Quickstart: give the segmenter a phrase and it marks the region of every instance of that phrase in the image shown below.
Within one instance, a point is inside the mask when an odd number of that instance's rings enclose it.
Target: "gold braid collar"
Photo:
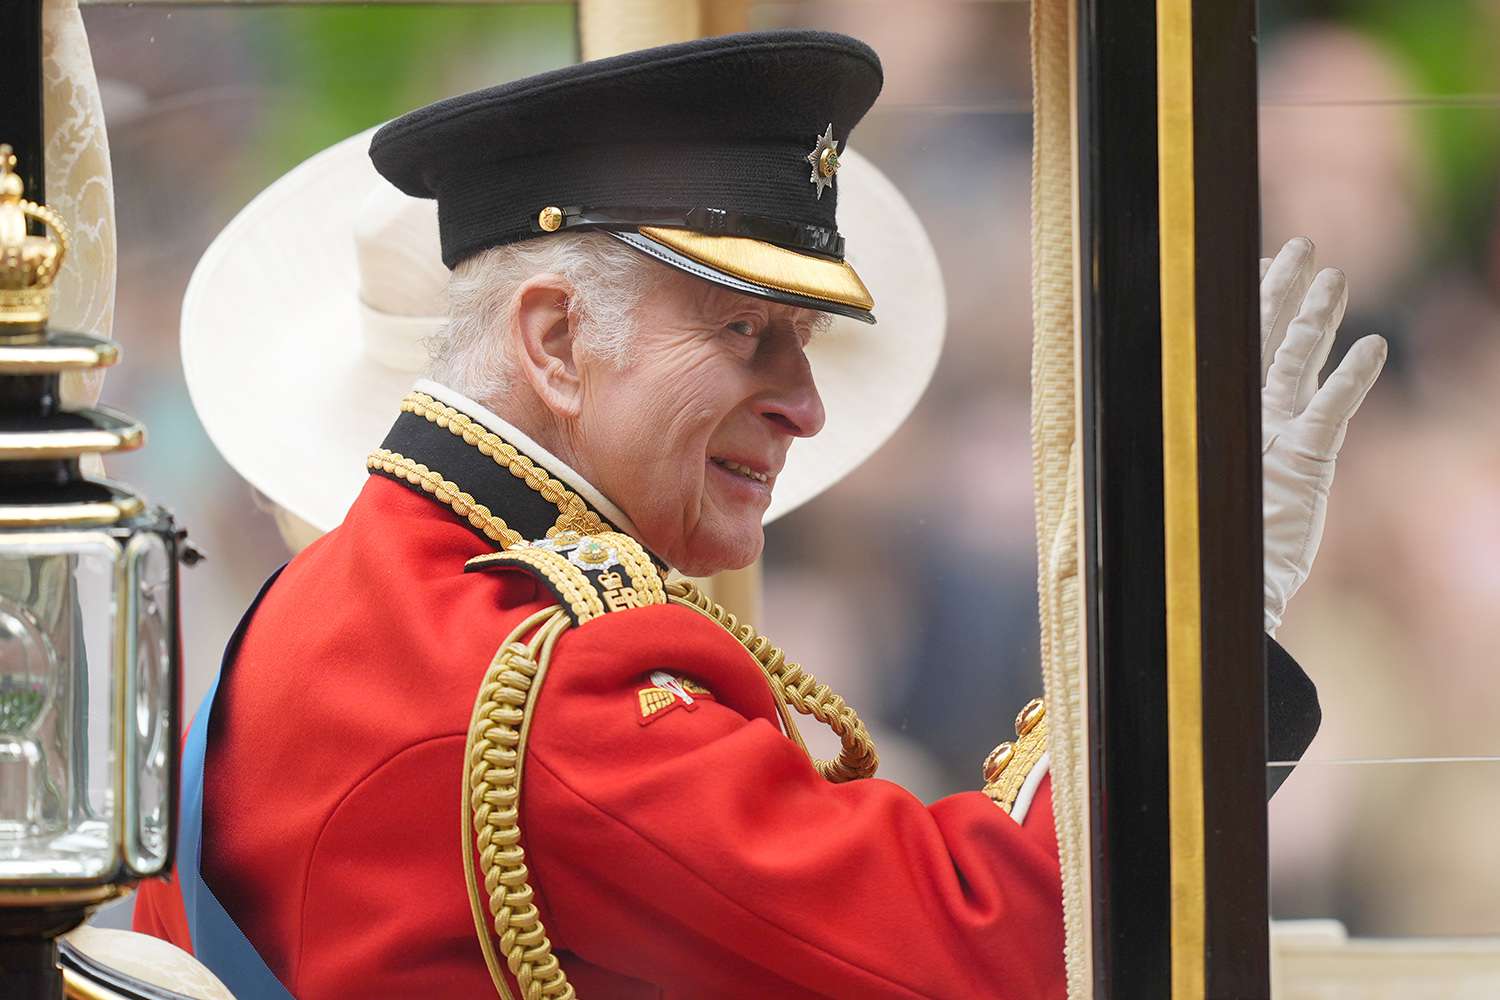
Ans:
[[[440,502],[448,505],[455,513],[464,518],[487,537],[503,546],[509,546],[522,541],[521,535],[509,527],[503,519],[497,516],[487,507],[442,474],[398,453],[378,447],[367,458],[367,468],[402,478],[432,495]]]
[[[459,438],[505,469],[558,509],[558,517],[553,531],[573,530],[582,533],[596,533],[610,530],[610,526],[577,494],[536,464],[508,442],[464,413],[422,392],[412,390],[402,401],[401,410],[421,417]]]
[[[448,507],[501,549],[513,546],[530,537],[609,532],[614,529],[575,492],[503,438],[467,414],[424,393],[413,390],[402,400],[399,417],[382,444],[366,457],[369,470],[414,486]]]

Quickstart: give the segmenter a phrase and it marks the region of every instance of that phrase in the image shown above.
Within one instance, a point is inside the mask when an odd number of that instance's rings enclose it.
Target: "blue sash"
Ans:
[[[183,754],[181,773],[180,819],[177,862],[179,884],[195,954],[239,1000],[291,1000],[291,994],[278,980],[202,879],[201,859],[205,764],[211,716],[219,686],[235,655],[252,614],[280,572],[279,568],[265,583],[229,641],[219,674],[207,693],[190,728]]]

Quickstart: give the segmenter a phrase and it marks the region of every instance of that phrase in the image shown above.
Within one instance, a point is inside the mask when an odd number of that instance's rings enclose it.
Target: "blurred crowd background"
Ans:
[[[1392,343],[1388,371],[1361,411],[1342,454],[1323,551],[1279,636],[1319,684],[1326,721],[1308,759],[1270,805],[1274,915],[1336,917],[1357,935],[1500,935],[1500,872],[1493,833],[1500,820],[1500,763],[1430,759],[1500,755],[1500,407],[1500,0],[1263,0],[1260,140],[1265,253],[1300,233],[1350,276],[1351,306],[1334,360],[1355,336],[1378,331]],[[886,62],[886,91],[852,142],[904,190],[928,228],[943,265],[949,300],[948,346],[932,387],[904,429],[856,475],[767,531],[764,629],[865,714],[882,750],[882,772],[926,800],[979,785],[979,762],[1024,702],[1040,692],[1028,412],[1030,91],[1026,2],[753,2],[752,27],[816,26],[867,39]],[[117,190],[120,270],[115,332],[127,358],[106,380],[103,400],[147,421],[150,446],[111,462],[110,472],[174,508],[211,559],[183,578],[188,703],[195,706],[244,607],[287,552],[257,496],[218,456],[196,419],[182,380],[177,334],[179,303],[195,262],[212,238],[256,192],[316,150],[422,103],[576,60],[576,15],[568,4],[399,7],[86,6],[85,11],[110,131]],[[289,228],[287,245],[324,236]]]

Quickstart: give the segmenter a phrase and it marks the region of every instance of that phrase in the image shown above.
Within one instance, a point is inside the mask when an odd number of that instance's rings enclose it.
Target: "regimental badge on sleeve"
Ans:
[[[680,707],[687,711],[695,711],[701,699],[713,700],[714,696],[708,689],[688,678],[658,670],[649,675],[650,685],[636,691],[640,715],[639,722],[643,727],[671,710]]]

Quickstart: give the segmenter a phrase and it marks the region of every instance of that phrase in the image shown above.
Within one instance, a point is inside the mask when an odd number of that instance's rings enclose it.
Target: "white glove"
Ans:
[[[1274,636],[1289,600],[1307,578],[1321,540],[1335,464],[1349,421],[1378,377],[1387,355],[1387,345],[1380,336],[1365,336],[1351,347],[1337,369],[1319,389],[1318,375],[1326,362],[1347,303],[1346,277],[1335,268],[1314,272],[1314,247],[1310,240],[1296,237],[1285,245],[1273,260],[1262,260],[1260,293],[1261,327],[1265,631]]]

